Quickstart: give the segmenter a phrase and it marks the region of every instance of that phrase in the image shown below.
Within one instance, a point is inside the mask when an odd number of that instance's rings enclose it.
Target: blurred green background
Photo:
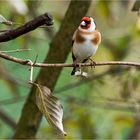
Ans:
[[[73,77],[70,75],[72,68],[64,68],[58,81],[54,91],[55,95],[59,98],[64,108],[64,117],[63,122],[65,131],[69,134],[64,139],[127,139],[131,133],[135,128],[135,124],[140,116],[139,117],[140,81],[140,73],[138,68],[122,66],[102,66],[91,69],[90,67],[87,69],[90,76],[89,80],[78,77]],[[132,12],[131,10],[135,1],[131,0],[113,1],[93,0],[87,14],[91,16],[96,20],[97,28],[102,33],[102,42],[96,54],[93,58],[96,61],[129,61],[140,62],[140,17],[136,12]],[[10,53],[10,55],[25,59],[30,59],[34,61],[37,54],[38,56],[37,62],[43,62],[49,48],[49,44],[52,40],[56,32],[58,31],[70,2],[69,0],[36,0],[32,1],[26,0],[0,0],[0,14],[6,18],[19,24],[10,27],[0,24],[0,30],[14,28],[32,19],[37,16],[46,12],[50,12],[54,18],[54,26],[46,29],[42,28],[39,28],[29,33],[14,40],[0,44],[0,50],[5,51],[17,49],[25,49],[30,48],[32,51]],[[28,85],[29,75],[29,67],[14,63],[1,58],[0,61],[0,138],[10,138],[13,134],[15,129],[14,124],[18,122],[24,104],[27,96],[30,90],[30,86]],[[44,138],[61,138],[51,128],[44,116],[36,137],[39,139]],[[2,114],[6,115],[14,123],[11,125],[3,119]],[[41,68],[34,68],[34,79],[35,79],[40,69]],[[66,63],[72,63],[71,52]],[[46,35],[45,29],[48,31]]]

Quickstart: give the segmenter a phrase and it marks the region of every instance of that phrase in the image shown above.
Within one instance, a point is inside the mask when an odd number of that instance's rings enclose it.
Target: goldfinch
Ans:
[[[92,57],[96,52],[101,41],[101,35],[99,31],[97,30],[96,29],[96,24],[95,20],[91,17],[86,16],[88,17],[83,17],[81,22],[77,30],[74,32],[72,40],[72,55],[73,63],[74,67],[71,73],[71,75],[82,75],[81,69],[80,65],[80,74],[76,67],[77,63],[84,63]],[[95,64],[94,60],[93,63]]]

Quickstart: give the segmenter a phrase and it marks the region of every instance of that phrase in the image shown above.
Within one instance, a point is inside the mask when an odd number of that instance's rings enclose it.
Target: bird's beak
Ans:
[[[87,25],[86,24],[85,21],[82,21],[81,24],[83,26]]]

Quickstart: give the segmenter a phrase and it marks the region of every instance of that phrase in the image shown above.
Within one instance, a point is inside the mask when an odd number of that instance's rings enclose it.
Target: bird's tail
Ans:
[[[76,69],[76,67],[74,67],[71,73],[71,75],[75,75]]]

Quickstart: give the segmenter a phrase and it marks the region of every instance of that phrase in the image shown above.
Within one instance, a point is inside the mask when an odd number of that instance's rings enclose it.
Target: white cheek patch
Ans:
[[[85,21],[82,21],[81,24],[83,26],[87,25],[86,24]]]
[[[78,27],[79,30],[85,32],[91,32],[95,31],[96,26],[94,22],[91,22],[91,26],[87,29],[82,29],[81,26]],[[80,25],[84,26],[86,25],[84,24],[86,24],[83,20]]]

